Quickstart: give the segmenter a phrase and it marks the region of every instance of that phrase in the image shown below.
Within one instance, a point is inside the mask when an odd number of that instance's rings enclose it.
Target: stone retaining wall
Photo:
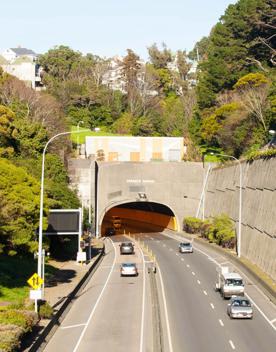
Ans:
[[[242,223],[241,246],[241,255],[247,258],[276,280],[276,158],[272,158],[268,160],[257,160],[252,163],[242,162],[243,185],[242,194],[243,198],[242,203]],[[209,177],[207,190],[206,194],[205,213],[208,218],[218,214],[227,213],[238,225],[239,197],[239,165],[235,164],[231,166],[220,168],[218,167],[213,169]]]

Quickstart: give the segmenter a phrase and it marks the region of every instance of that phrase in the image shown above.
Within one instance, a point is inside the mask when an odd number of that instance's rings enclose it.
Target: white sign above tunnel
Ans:
[[[155,180],[152,180],[148,179],[150,180],[135,179],[127,179],[126,182],[129,183],[155,183]]]

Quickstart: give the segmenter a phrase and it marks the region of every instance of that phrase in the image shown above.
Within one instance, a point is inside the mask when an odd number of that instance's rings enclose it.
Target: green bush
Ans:
[[[194,217],[186,217],[185,219],[184,217],[183,229],[188,233],[194,234],[195,233],[199,233],[203,222],[199,219]]]
[[[12,310],[1,311],[0,314],[0,324],[10,324],[18,326],[22,328],[24,332],[28,332],[31,331],[32,327],[37,323],[38,319],[37,314],[33,312],[29,311],[18,310],[14,310],[10,309]]]
[[[20,341],[21,337],[24,333],[24,332],[23,328],[11,324],[7,325],[4,325],[0,324],[0,352],[12,352],[17,350],[20,346]]]
[[[45,301],[41,306],[40,304],[39,310],[39,314],[40,318],[50,319],[52,317],[53,313],[53,309],[47,301]]]
[[[226,214],[222,214],[213,218],[212,222],[208,229],[207,228],[206,234],[210,242],[213,242],[223,247],[233,248],[235,244],[235,232],[234,225],[230,218]]]

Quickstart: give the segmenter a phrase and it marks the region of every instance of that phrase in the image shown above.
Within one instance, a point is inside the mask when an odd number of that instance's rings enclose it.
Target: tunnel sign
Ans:
[[[36,273],[34,273],[28,280],[27,282],[32,288],[36,290],[40,288],[40,287],[43,283],[43,279]]]

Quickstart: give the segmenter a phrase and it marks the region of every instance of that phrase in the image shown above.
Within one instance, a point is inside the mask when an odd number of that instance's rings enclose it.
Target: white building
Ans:
[[[20,48],[13,48],[7,49],[1,53],[0,60],[0,64],[3,70],[11,75],[12,75],[25,82],[27,86],[28,86],[36,90],[40,90],[43,88],[41,80],[41,75],[42,69],[36,62],[37,58],[37,54],[33,51],[29,49],[18,47]]]
[[[184,138],[180,137],[141,137],[119,136],[86,136],[85,148],[86,156],[103,161],[133,161],[137,162],[158,161],[181,161],[186,150],[184,144]]]

